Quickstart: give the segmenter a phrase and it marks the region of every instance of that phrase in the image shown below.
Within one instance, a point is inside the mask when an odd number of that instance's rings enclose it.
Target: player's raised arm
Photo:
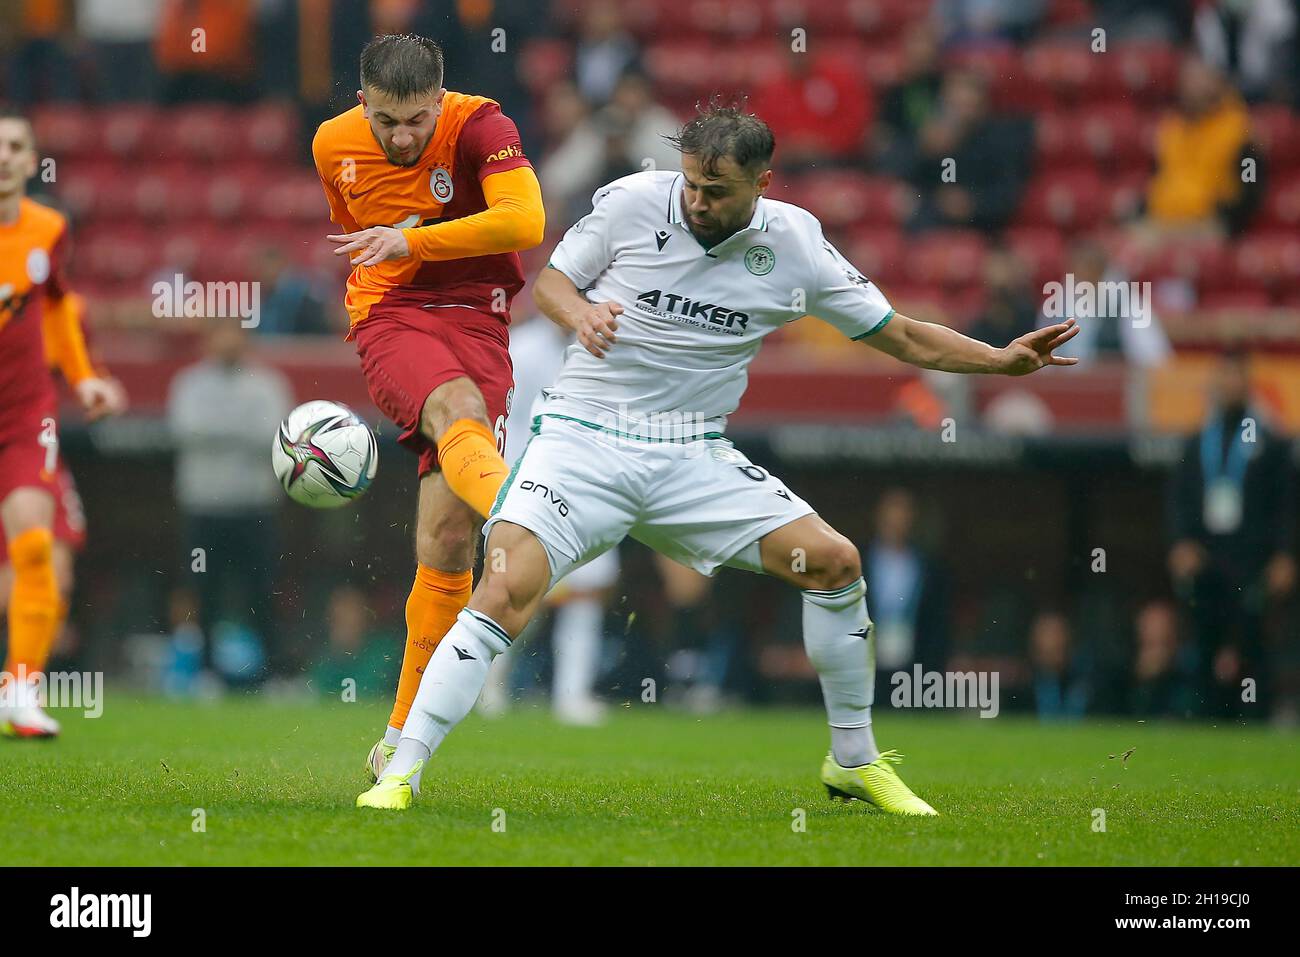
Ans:
[[[401,230],[413,255],[420,260],[435,261],[483,255],[524,251],[541,244],[545,230],[545,214],[540,186],[532,167],[523,166],[490,175],[482,179],[482,188],[488,208],[482,212],[445,222]]]
[[[1020,376],[1050,365],[1075,365],[1078,359],[1053,356],[1053,351],[1073,338],[1080,330],[1073,319],[1029,333],[1000,348],[966,336],[948,327],[914,319],[895,313],[892,319],[877,333],[863,340],[883,352],[917,367],[959,373],[981,373]]]
[[[945,326],[913,319],[895,312],[880,290],[822,237],[819,248],[813,252],[816,290],[809,312],[833,324],[851,338],[862,341],[887,354],[918,367],[956,373],[1024,375],[1049,365],[1075,365],[1078,359],[1053,356],[1053,351],[1079,333],[1074,320],[1036,330],[1000,348],[971,338]]]

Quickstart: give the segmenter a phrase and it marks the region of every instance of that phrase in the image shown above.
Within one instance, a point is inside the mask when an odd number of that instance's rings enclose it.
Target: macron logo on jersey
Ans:
[[[656,289],[638,294],[636,301],[649,311],[668,317],[682,316],[692,325],[704,328],[721,327],[715,330],[738,336],[743,334],[749,320],[749,314],[709,302],[696,301],[681,295]]]

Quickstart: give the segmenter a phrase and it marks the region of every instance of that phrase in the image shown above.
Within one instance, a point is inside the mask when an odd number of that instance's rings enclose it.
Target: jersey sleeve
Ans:
[[[862,339],[882,329],[894,315],[894,309],[876,285],[864,276],[819,233],[814,251],[814,285],[809,300],[808,313],[833,325],[851,339]]]
[[[457,150],[476,172],[477,178],[480,182],[489,175],[531,165],[522,148],[520,135],[514,122],[502,113],[498,105],[490,103],[483,105],[466,120],[457,140]]]
[[[597,189],[592,198],[593,210],[569,228],[551,255],[549,265],[563,273],[581,290],[590,287],[600,275],[613,261],[613,245],[611,238],[616,208],[621,207],[625,190],[612,184]]]
[[[66,276],[68,254],[71,241],[68,227],[64,221],[50,249],[49,256],[49,273],[46,283],[46,294],[52,300],[60,299],[69,291]]]
[[[343,196],[334,181],[335,170],[330,169],[334,164],[330,157],[331,152],[328,148],[324,131],[318,130],[312,144],[314,164],[326,198],[330,213],[330,220],[342,227],[349,233],[360,229],[359,225],[349,212]]]

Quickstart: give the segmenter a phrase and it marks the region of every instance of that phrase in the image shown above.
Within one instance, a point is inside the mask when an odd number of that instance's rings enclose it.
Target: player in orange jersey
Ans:
[[[346,307],[369,392],[382,412],[403,430],[398,440],[419,455],[419,489],[415,543],[418,568],[406,609],[407,643],[395,704],[385,736],[372,750],[368,768],[376,774],[395,748],[429,657],[469,599],[478,532],[509,470],[502,457],[513,378],[508,349],[509,307],[525,281],[517,252],[539,245],[544,235],[544,215],[540,188],[514,124],[492,99],[445,90],[441,48],[427,38],[392,34],[370,40],[361,54],[359,105],[321,124],[313,141],[314,159],[334,221],[347,232],[328,237],[355,267],[347,282]]]
[[[66,620],[74,582],[75,556],[84,549],[86,538],[86,520],[81,499],[73,476],[65,459],[59,458],[56,478],[52,557],[59,596],[59,604],[54,632],[56,642]],[[69,382],[74,372],[75,357],[59,352],[66,347],[66,339],[52,334],[46,336],[46,359],[53,375],[61,375]],[[13,566],[9,560],[8,545],[0,525],[0,607],[7,607],[13,583]],[[126,392],[118,382],[100,368],[97,373],[113,390],[106,410],[106,414],[121,414],[127,406]],[[84,330],[85,302],[79,294],[69,292],[65,298],[70,310]],[[53,315],[47,311],[47,321]]]
[[[96,375],[89,361],[79,322],[67,297],[62,267],[68,240],[64,216],[24,197],[25,183],[38,169],[34,134],[28,121],[17,113],[0,112],[0,513],[14,575],[8,605],[8,652],[0,683],[0,732],[19,737],[48,737],[58,734],[58,723],[43,712],[39,698],[40,679],[59,624],[59,596],[53,560],[53,528],[59,464],[55,389],[46,365],[46,343],[66,359],[65,372],[88,417],[96,418],[111,410],[115,396],[112,386]]]

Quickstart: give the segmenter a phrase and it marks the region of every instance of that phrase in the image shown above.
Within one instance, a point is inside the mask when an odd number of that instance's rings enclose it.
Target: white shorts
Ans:
[[[507,521],[533,531],[547,550],[554,582],[629,537],[708,576],[724,565],[762,572],[757,542],[768,533],[813,512],[810,506],[764,469],[754,465],[725,438],[702,439],[686,443],[654,442],[625,437],[569,419],[544,414],[537,419],[531,440],[503,486],[483,531],[486,537],[496,522]]]

